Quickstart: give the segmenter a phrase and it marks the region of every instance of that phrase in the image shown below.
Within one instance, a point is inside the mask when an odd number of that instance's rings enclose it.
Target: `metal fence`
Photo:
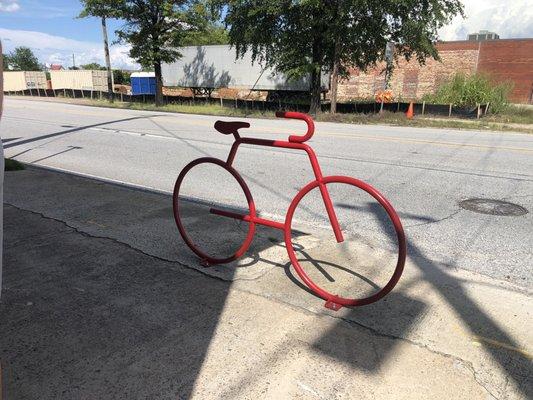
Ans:
[[[169,96],[163,96],[164,104],[199,105],[218,105],[225,107],[258,112],[263,113],[284,110],[307,112],[310,107],[306,102],[293,102],[281,98],[271,101],[252,99],[230,99],[203,97]],[[438,104],[429,104],[424,103],[413,103],[415,115],[427,115],[463,118],[479,118],[488,113],[489,108],[488,104],[466,107],[458,107],[451,104],[446,105]],[[107,100],[109,96],[108,92],[89,90],[63,89],[28,89],[23,91],[7,92],[5,94],[29,96],[79,98],[97,100]],[[405,113],[411,103],[406,102],[380,103],[374,102],[337,103],[337,112],[347,114],[361,113],[366,114],[378,113],[382,110],[395,113],[400,112]],[[155,95],[132,95],[120,93],[114,93],[115,100],[130,103],[155,103]],[[322,111],[327,112],[330,107],[329,103],[325,102],[321,105]]]

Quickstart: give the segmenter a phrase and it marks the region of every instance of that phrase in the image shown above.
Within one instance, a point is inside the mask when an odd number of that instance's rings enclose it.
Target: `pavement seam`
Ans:
[[[177,260],[172,260],[148,253],[129,244],[111,237],[91,234],[71,225],[64,221],[56,218],[45,215],[43,213],[22,208],[7,202],[3,203],[18,210],[40,216],[41,218],[57,222],[71,229],[75,232],[85,237],[96,239],[110,240],[114,243],[125,246],[132,250],[140,253],[148,257],[150,257],[166,263],[176,264],[189,270],[194,271],[202,275],[213,278],[220,281],[227,282],[232,282],[236,280],[228,280],[216,275],[208,274],[200,270],[183,263]]]
[[[459,209],[447,216],[437,220],[433,220],[417,224],[407,225],[404,226],[405,229],[409,228],[422,226],[439,223],[441,222],[452,218],[460,212],[463,210]]]
[[[264,296],[254,292],[241,288],[234,288],[232,289],[265,299],[270,300],[288,307],[296,311],[303,312],[304,314],[329,318],[341,321],[350,325],[363,329],[376,336],[391,340],[396,340],[404,342],[408,344],[428,351],[434,354],[451,359],[460,363],[466,367],[471,372],[473,377],[477,384],[483,388],[491,397],[497,400],[501,400],[493,393],[487,387],[479,378],[478,374],[472,362],[461,358],[452,354],[445,353],[407,338],[391,334],[384,333],[354,320],[349,319],[342,316],[336,316],[328,313],[313,311],[301,306],[290,303],[278,298],[269,296]]]
[[[477,384],[483,388],[494,399],[499,400],[499,398],[490,391],[484,383],[480,381],[472,362],[463,359],[457,356],[439,351],[431,348],[426,345],[407,338],[391,334],[384,333],[354,320],[349,319],[342,316],[337,316],[326,313],[313,311],[301,306],[290,303],[275,297],[261,295],[243,288],[233,287],[234,290],[278,303],[300,312],[310,315],[329,318],[341,321],[350,325],[363,329],[376,336],[391,340],[398,340],[428,351],[431,353],[445,357],[461,363],[471,372],[473,377]],[[235,282],[236,279],[231,280],[222,278],[222,277],[205,273],[201,270],[176,260],[172,260],[148,253],[129,244],[110,237],[91,234],[69,224],[65,221],[52,217],[36,211],[26,209],[4,201],[4,204],[23,212],[27,212],[61,224],[71,229],[75,232],[87,238],[107,240],[126,247],[134,251],[166,263],[175,264],[200,274],[209,278],[225,282]],[[241,281],[246,279],[240,279]]]

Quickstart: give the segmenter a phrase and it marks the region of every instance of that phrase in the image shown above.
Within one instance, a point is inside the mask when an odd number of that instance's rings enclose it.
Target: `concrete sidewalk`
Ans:
[[[6,173],[5,194],[5,240],[4,289],[0,304],[0,355],[6,399],[220,399],[487,399],[524,399],[533,397],[531,294],[522,288],[433,262],[412,244],[405,272],[396,289],[385,299],[368,307],[331,312],[323,307],[323,301],[304,290],[291,269],[279,233],[261,229],[250,253],[240,264],[203,269],[180,239],[172,217],[171,196],[122,187],[71,175],[36,169]],[[312,257],[326,252],[321,241],[304,244]],[[193,215],[198,205],[190,202],[188,209]]]

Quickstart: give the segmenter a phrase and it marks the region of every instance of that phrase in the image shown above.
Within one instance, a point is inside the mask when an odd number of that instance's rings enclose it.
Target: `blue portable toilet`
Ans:
[[[132,95],[156,95],[156,80],[154,72],[136,72],[131,74],[131,89]]]

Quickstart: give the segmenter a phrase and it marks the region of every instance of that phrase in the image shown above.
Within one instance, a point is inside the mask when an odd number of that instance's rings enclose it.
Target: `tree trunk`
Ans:
[[[313,41],[312,56],[312,60],[314,67],[311,75],[310,96],[311,94],[309,114],[316,116],[317,113],[321,111],[321,65],[320,63],[321,59],[320,54],[321,48],[320,38],[315,37]]]
[[[105,58],[108,75],[108,82],[109,102],[113,102],[114,98],[113,77],[111,66],[109,51],[108,38],[106,25],[106,21],[105,16],[101,18],[103,36],[104,42],[104,46]]]
[[[163,89],[162,78],[162,73],[161,62],[156,61],[154,64],[154,68],[156,80],[156,86],[155,105],[158,107],[162,105],[163,105],[163,94],[162,87]]]
[[[311,77],[311,94],[309,114],[315,116],[321,109],[321,69],[318,67],[313,70]]]
[[[338,46],[336,43],[335,48],[335,57],[332,70],[330,87],[331,91],[331,97],[330,112],[335,115],[337,106],[337,93],[338,83],[339,65],[340,63],[338,59]]]

